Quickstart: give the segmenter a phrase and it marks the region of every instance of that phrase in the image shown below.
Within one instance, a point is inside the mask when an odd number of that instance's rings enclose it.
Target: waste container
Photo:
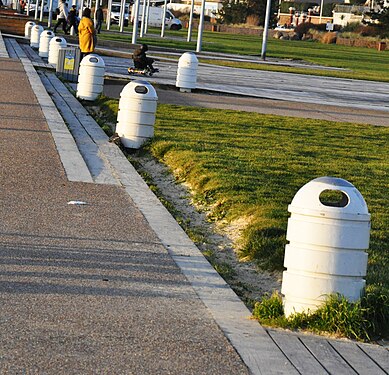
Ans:
[[[179,58],[177,74],[176,81],[176,87],[180,88],[180,92],[191,92],[191,89],[196,89],[197,78],[198,60],[195,54],[191,52],[186,52]]]
[[[83,58],[80,65],[77,88],[77,97],[82,99],[91,101],[95,100],[98,96],[103,91],[105,68],[105,64],[103,58],[96,54],[89,54]]]
[[[40,36],[39,49],[39,56],[42,57],[47,58],[49,53],[49,44],[51,40],[55,35],[54,34],[51,30],[46,30],[42,32]]]
[[[56,75],[60,76],[68,81],[73,82],[77,82],[78,78],[80,62],[80,58],[81,54],[80,48],[76,47],[67,47],[63,48],[59,48],[58,53],[58,62],[56,66]]]
[[[49,45],[48,64],[52,64],[56,67],[58,60],[59,49],[67,46],[67,41],[62,37],[60,37],[56,36],[58,37],[53,37],[50,41]]]
[[[119,107],[117,119],[116,133],[120,136],[121,142],[125,147],[136,149],[140,148],[144,142],[153,137],[154,131],[155,117],[158,97],[154,88],[148,81],[136,80],[127,84],[123,89],[120,95]]]
[[[31,31],[32,27],[36,25],[35,22],[31,21],[28,21],[25,25],[25,37],[29,39],[31,38]]]
[[[286,246],[285,251],[284,266],[288,270],[284,271],[281,291],[284,296],[284,314],[288,316],[296,312],[313,311],[324,302],[329,294],[338,293],[346,297],[349,301],[354,302],[360,299],[364,289],[368,255],[365,251],[369,248],[370,226],[370,215],[366,204],[360,192],[349,182],[343,179],[331,177],[320,177],[309,182],[298,191],[288,208],[291,215],[288,221],[287,238],[289,242]]]
[[[30,46],[37,49],[39,48],[40,36],[43,31],[44,30],[42,26],[38,25],[34,25],[31,29]]]

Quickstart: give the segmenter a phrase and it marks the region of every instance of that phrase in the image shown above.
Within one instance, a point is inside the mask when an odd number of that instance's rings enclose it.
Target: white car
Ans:
[[[285,26],[279,26],[279,25],[273,30],[280,31],[293,31],[294,29],[294,27],[293,26],[289,27]]]
[[[112,3],[110,19],[112,24],[119,24],[120,18],[120,12],[121,4],[119,3]],[[126,26],[127,28],[129,21],[129,7],[127,4],[125,8],[124,22],[124,26]]]
[[[163,7],[151,6],[150,5],[148,15],[148,25],[154,27],[162,27],[162,22],[164,11]],[[170,10],[166,9],[165,18],[165,26],[172,30],[179,30],[182,28],[182,24],[180,20],[176,18]],[[140,5],[138,17],[139,24],[142,20],[143,12],[143,5]],[[135,22],[134,21],[135,13],[135,6],[133,5],[131,9],[131,23]]]
[[[30,0],[29,9],[29,13],[31,14],[35,13],[36,5],[36,0]],[[49,12],[49,2],[48,0],[44,0],[44,6],[43,11],[46,16]],[[58,3],[57,1],[53,1],[52,11],[54,12],[58,5]],[[41,1],[38,1],[38,11],[40,14],[41,6]],[[27,5],[25,8],[25,14],[27,11]]]

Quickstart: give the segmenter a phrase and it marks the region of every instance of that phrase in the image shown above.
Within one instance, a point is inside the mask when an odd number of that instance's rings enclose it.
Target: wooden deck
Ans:
[[[386,349],[377,345],[359,343],[348,340],[342,340],[328,339],[318,336],[307,334],[297,334],[268,328],[267,332],[278,348],[283,352],[290,362],[295,368],[298,374],[342,374],[378,375],[389,374],[389,351]]]

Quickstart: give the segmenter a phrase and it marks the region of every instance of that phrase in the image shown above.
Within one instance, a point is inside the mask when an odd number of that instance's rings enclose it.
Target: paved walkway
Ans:
[[[382,374],[389,374],[389,352],[381,347],[264,329],[249,318],[249,311],[213,269],[143,182],[115,145],[108,143],[106,136],[59,80],[51,72],[36,72],[25,52],[15,41],[7,39],[5,43],[15,58],[0,57],[0,153],[1,159],[0,258],[0,318],[2,333],[0,337],[0,373],[75,374],[93,373],[140,374]],[[4,57],[4,44],[0,43],[0,51]]]
[[[389,104],[387,100],[387,94],[389,90],[389,83],[336,78],[297,74],[233,68],[199,63],[196,88],[226,94],[235,94],[240,96],[287,101],[294,103],[308,103],[312,109],[316,105],[320,109],[322,105],[372,111],[379,111],[386,114],[389,110]],[[175,85],[177,72],[177,60],[162,59],[155,64],[161,69],[159,73],[150,78],[144,78],[158,84]],[[128,79],[127,68],[132,63],[128,52],[128,58],[113,56],[104,56],[108,74],[119,77]]]
[[[190,93],[182,93],[175,89],[170,89],[163,85],[159,85],[155,87],[156,89],[159,103],[202,107],[206,108],[229,109],[267,114],[313,119],[366,124],[381,126],[389,126],[389,117],[387,112],[343,107],[293,102],[282,100],[277,100],[239,96],[225,95],[212,92],[200,92],[196,90]],[[107,97],[120,98],[120,94],[124,87],[128,82],[128,78],[116,79],[105,78],[104,93]]]

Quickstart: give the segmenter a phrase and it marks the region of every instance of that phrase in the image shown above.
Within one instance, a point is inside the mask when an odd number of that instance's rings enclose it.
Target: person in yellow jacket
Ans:
[[[79,24],[78,28],[79,44],[81,52],[81,58],[88,54],[93,52],[95,48],[96,40],[96,34],[93,22],[91,18],[91,11],[89,8],[85,8],[83,11],[82,17]]]

